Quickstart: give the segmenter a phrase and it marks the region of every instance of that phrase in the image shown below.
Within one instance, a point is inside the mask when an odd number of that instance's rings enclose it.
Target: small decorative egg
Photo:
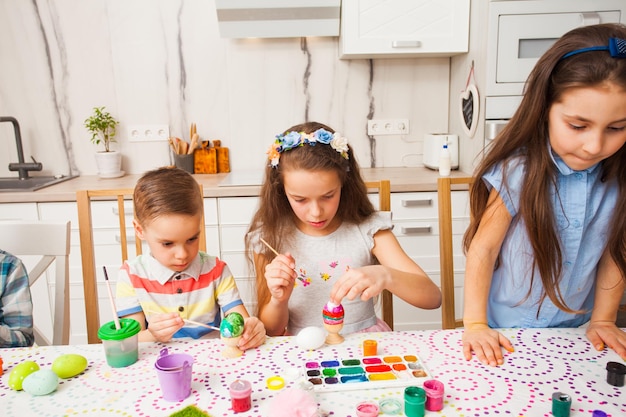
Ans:
[[[57,389],[59,381],[57,374],[51,370],[47,369],[42,369],[29,374],[23,381],[23,390],[32,395],[38,396],[50,394]]]
[[[335,304],[330,301],[324,306],[322,312],[323,320],[324,324],[331,325],[339,325],[343,324],[344,318],[344,307],[340,304]]]
[[[225,316],[220,325],[220,333],[222,337],[230,338],[239,336],[243,333],[244,327],[244,319],[241,313],[233,312]]]
[[[76,354],[65,354],[58,357],[53,361],[52,366],[52,370],[56,373],[59,378],[70,378],[79,374],[86,369],[88,364],[87,359],[83,356]]]
[[[33,361],[25,361],[20,364],[16,365],[10,373],[9,376],[8,384],[10,388],[19,391],[23,389],[22,385],[25,378],[32,373],[40,369],[38,364]]]
[[[308,350],[314,350],[323,346],[325,341],[326,333],[322,328],[312,326],[304,328],[300,331],[296,337],[296,344],[303,349]]]

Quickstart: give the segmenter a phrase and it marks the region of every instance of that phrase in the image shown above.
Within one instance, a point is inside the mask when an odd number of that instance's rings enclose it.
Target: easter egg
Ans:
[[[321,328],[312,326],[304,328],[297,334],[296,339],[296,344],[303,349],[308,350],[313,350],[318,348],[322,346],[325,342],[326,332]]]
[[[87,359],[81,355],[75,354],[65,354],[58,357],[53,361],[52,366],[52,371],[54,371],[58,377],[63,378],[70,378],[79,374],[85,370],[88,364]]]
[[[33,361],[25,361],[20,364],[16,365],[10,373],[9,376],[8,384],[11,389],[18,391],[22,390],[22,385],[25,378],[32,373],[40,369],[38,364]]]
[[[340,304],[335,304],[329,301],[324,307],[322,312],[323,318],[324,323],[330,325],[336,325],[343,324],[344,316],[344,307]]]
[[[244,326],[244,320],[242,314],[235,312],[233,312],[225,316],[220,325],[220,332],[221,336],[227,338],[236,337],[240,336],[243,332]]]
[[[29,374],[23,381],[22,385],[24,391],[32,395],[40,396],[49,394],[57,389],[59,379],[56,373],[48,369],[42,369]]]

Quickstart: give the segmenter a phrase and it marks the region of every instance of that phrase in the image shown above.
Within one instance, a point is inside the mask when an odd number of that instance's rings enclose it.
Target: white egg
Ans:
[[[37,396],[50,394],[58,388],[58,377],[56,373],[48,369],[43,369],[34,372],[26,377],[23,382],[23,390],[29,394]]]
[[[326,334],[325,330],[319,327],[310,326],[312,327],[307,327],[301,330],[296,337],[296,341],[297,345],[303,349],[308,350],[313,350],[318,348],[324,345]]]

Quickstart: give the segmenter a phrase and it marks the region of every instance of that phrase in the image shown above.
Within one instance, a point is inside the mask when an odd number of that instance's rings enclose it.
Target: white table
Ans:
[[[517,351],[506,354],[504,365],[496,368],[483,366],[477,360],[467,361],[462,357],[461,338],[463,330],[445,330],[359,334],[348,335],[344,344],[323,347],[314,351],[302,351],[291,337],[270,338],[260,349],[248,351],[239,359],[226,359],[221,356],[223,345],[219,339],[195,340],[177,340],[166,345],[155,343],[140,343],[139,362],[126,368],[111,368],[106,363],[101,345],[58,346],[9,349],[0,350],[5,365],[0,387],[0,414],[7,416],[36,416],[40,417],[66,415],[129,416],[168,416],[192,403],[214,417],[234,415],[227,388],[237,378],[250,380],[253,390],[251,411],[236,416],[267,416],[269,404],[279,391],[266,388],[266,379],[273,375],[291,376],[294,369],[304,372],[305,362],[332,358],[361,357],[361,344],[364,339],[377,339],[379,355],[397,355],[416,354],[422,359],[431,375],[445,385],[444,408],[438,416],[551,416],[553,392],[562,392],[572,397],[571,416],[590,416],[593,410],[600,409],[613,416],[626,416],[626,387],[613,387],[606,382],[606,364],[610,361],[624,363],[612,350],[597,352],[586,339],[583,329],[504,329],[504,334],[512,340]],[[39,397],[9,389],[7,383],[11,368],[25,360],[33,360],[43,368],[50,368],[54,359],[65,353],[78,353],[88,358],[89,366],[81,375],[62,381],[56,392]],[[165,345],[172,353],[185,352],[195,357],[191,396],[179,403],[166,402],[162,398],[153,362]],[[404,387],[373,389],[313,393],[321,411],[335,417],[356,417],[355,405],[363,400],[379,401],[388,397],[402,401]],[[304,377],[295,380],[287,378],[287,387],[297,386]]]

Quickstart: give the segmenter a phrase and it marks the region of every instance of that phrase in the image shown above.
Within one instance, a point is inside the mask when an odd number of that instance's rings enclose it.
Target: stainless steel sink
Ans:
[[[21,179],[13,177],[0,177],[0,192],[36,191],[42,188],[62,182],[77,177],[77,175],[72,176],[60,175],[55,176],[32,176],[25,179]]]

